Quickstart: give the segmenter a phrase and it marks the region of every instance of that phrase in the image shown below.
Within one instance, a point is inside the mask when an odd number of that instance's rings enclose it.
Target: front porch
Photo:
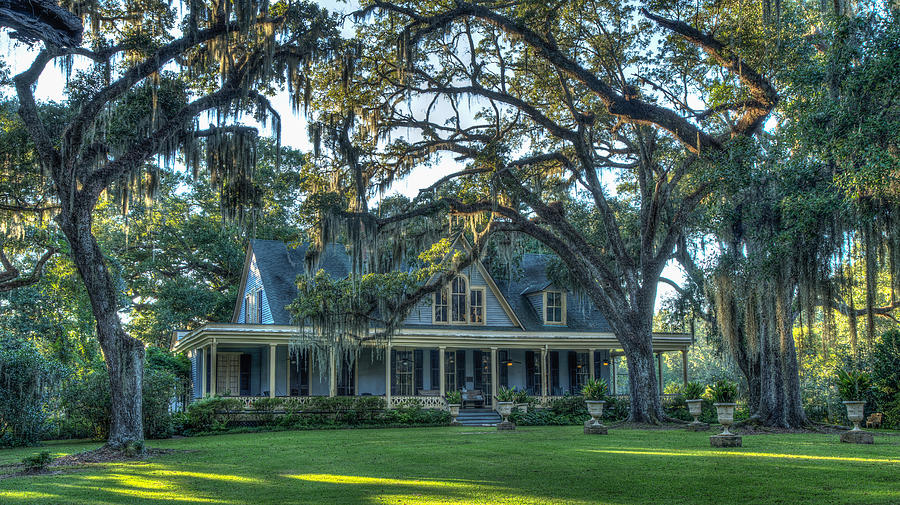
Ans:
[[[477,335],[398,335],[385,347],[366,347],[337,367],[334,354],[322,365],[291,349],[290,340],[296,336],[296,328],[270,325],[208,325],[178,337],[174,349],[188,351],[194,373],[194,398],[218,394],[242,398],[247,405],[258,397],[284,397],[299,398],[321,396],[383,396],[388,409],[415,400],[427,408],[444,408],[447,391],[481,391],[485,407],[494,408],[499,387],[514,387],[528,392],[538,404],[546,405],[555,398],[578,393],[590,377],[606,379],[612,394],[616,391],[615,361],[621,353],[614,338],[587,336],[492,337],[490,346],[483,346],[485,337]],[[680,352],[685,363],[691,336],[678,334],[653,335],[660,366],[662,352]]]

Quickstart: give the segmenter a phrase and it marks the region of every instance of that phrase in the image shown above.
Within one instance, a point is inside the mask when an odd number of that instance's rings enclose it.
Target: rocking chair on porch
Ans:
[[[473,405],[471,406],[484,406],[485,402],[485,398],[481,390],[473,389],[474,390],[462,391],[462,407],[465,408],[468,403]]]

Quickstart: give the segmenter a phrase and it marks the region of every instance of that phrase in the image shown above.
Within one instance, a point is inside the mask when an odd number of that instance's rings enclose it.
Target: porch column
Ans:
[[[353,391],[355,396],[360,396],[359,387],[359,371],[358,367],[359,361],[359,352],[357,351],[354,356],[354,361],[353,365],[354,369],[354,389]]]
[[[683,375],[683,383],[685,386],[688,382],[688,364],[687,349],[681,351],[682,355]]]
[[[611,387],[612,391],[610,392],[614,395],[618,394],[617,393],[617,379],[616,360],[616,356],[614,356],[610,352],[610,367]]]
[[[269,398],[275,398],[276,364],[276,344],[269,344]]]
[[[208,395],[207,386],[207,351],[205,347],[199,349],[199,362],[201,381],[201,392],[200,397],[204,398]]]
[[[385,352],[385,384],[386,392],[385,394],[386,408],[389,409],[391,408],[391,345],[387,344]]]
[[[658,378],[659,394],[662,395],[663,393],[663,387],[662,364],[662,352],[657,352],[657,358]]]
[[[210,345],[210,350],[211,354],[210,359],[210,396],[216,396],[217,376],[217,363],[216,359],[217,349],[217,345],[215,341]]]
[[[497,347],[491,347],[491,361],[490,365],[491,371],[491,395],[492,399],[491,404],[492,408],[496,408],[496,397],[498,390],[497,355]]]
[[[542,397],[548,397],[548,377],[547,373],[548,363],[548,351],[546,347],[541,349],[541,364],[540,368],[541,380],[541,393]]]
[[[589,379],[594,380],[596,376],[595,373],[596,368],[595,359],[595,349],[588,349],[589,357]]]
[[[336,367],[336,359],[333,347],[329,352],[329,396],[334,398],[337,394]]]
[[[439,349],[439,394],[441,398],[444,398],[446,391],[446,387],[445,380],[446,382],[445,371],[445,352],[446,348],[442,346]]]
[[[285,392],[285,396],[291,397],[291,366],[290,368],[291,352],[290,345],[288,345],[286,355],[286,362],[285,383],[286,387]]]

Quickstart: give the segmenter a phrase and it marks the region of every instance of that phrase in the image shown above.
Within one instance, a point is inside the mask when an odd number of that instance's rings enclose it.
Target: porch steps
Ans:
[[[461,409],[457,418],[460,424],[467,426],[496,426],[501,420],[501,416],[491,409]]]

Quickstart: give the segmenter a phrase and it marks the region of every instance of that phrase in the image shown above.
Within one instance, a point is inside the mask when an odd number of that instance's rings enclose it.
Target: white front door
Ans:
[[[236,396],[240,394],[240,361],[241,353],[227,352],[218,352],[216,360],[217,375],[216,390],[219,394],[226,396]]]

